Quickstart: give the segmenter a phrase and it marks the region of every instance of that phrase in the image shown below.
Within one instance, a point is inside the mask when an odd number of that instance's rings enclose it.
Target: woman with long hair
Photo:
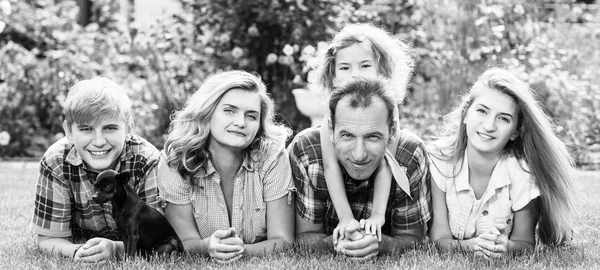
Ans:
[[[491,68],[482,74],[454,111],[445,117],[445,132],[428,146],[431,159],[430,170],[432,174],[432,198],[434,214],[430,237],[438,246],[446,248],[458,247],[476,252],[492,258],[500,257],[503,253],[523,250],[536,244],[536,226],[539,242],[551,245],[565,245],[572,239],[574,220],[572,170],[572,161],[565,145],[553,132],[550,120],[536,101],[530,87],[511,73],[501,68]]]

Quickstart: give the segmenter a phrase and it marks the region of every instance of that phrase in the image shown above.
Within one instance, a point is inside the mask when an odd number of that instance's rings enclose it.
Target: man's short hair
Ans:
[[[131,102],[123,88],[108,78],[100,77],[79,81],[69,90],[64,106],[64,111],[65,119],[69,127],[74,123],[79,124],[91,124],[97,121],[102,117],[117,117],[126,122],[131,121]]]
[[[335,128],[336,110],[338,104],[342,99],[347,98],[349,99],[349,106],[352,108],[365,108],[371,105],[375,97],[381,99],[385,105],[388,113],[387,117],[388,121],[388,125],[391,131],[394,126],[394,111],[396,107],[396,102],[393,91],[380,79],[357,78],[352,80],[346,84],[334,90],[329,100],[329,107],[332,125]]]

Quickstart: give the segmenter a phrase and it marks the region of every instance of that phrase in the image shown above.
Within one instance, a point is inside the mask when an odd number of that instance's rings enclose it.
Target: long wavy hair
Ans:
[[[243,150],[243,157],[256,162],[265,157],[270,146],[284,147],[287,139],[291,134],[291,130],[283,125],[274,122],[274,103],[267,93],[265,84],[257,77],[245,71],[228,71],[209,77],[187,102],[182,110],[174,113],[169,132],[164,148],[167,155],[167,163],[178,171],[181,176],[188,179],[194,185],[197,178],[206,172],[205,167],[209,158],[208,144],[211,132],[210,127],[210,122],[217,105],[225,94],[232,89],[240,89],[258,94],[260,98],[260,121],[259,128],[255,137],[248,147]]]
[[[526,163],[540,192],[540,202],[538,224],[538,231],[539,239],[542,243],[552,245],[559,245],[569,242],[572,237],[574,225],[574,189],[572,181],[573,171],[573,161],[564,143],[554,134],[550,120],[535,99],[531,89],[527,84],[505,69],[497,68],[491,68],[483,73],[462,100],[461,104],[452,112],[445,116],[444,123],[445,127],[443,132],[430,146],[430,154],[438,159],[452,163],[454,170],[454,175],[447,177],[455,177],[458,173],[455,168],[461,168],[468,138],[464,121],[469,108],[482,91],[492,89],[508,96],[514,100],[518,114],[517,132],[519,136],[514,140],[507,143],[502,152],[502,156],[513,155],[521,162]]]
[[[368,43],[374,54],[378,74],[387,80],[392,89],[397,95],[397,99],[400,103],[405,96],[408,83],[413,71],[414,63],[410,53],[410,49],[408,45],[399,40],[383,29],[370,24],[349,24],[342,29],[332,40],[326,50],[319,52],[320,56],[320,63],[317,69],[317,84],[330,95],[334,88],[333,81],[335,77],[335,57],[338,51],[351,46],[357,43]]]

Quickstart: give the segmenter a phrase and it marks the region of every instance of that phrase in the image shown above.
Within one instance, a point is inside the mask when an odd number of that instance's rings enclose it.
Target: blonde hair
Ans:
[[[205,172],[205,165],[209,158],[208,145],[210,133],[210,121],[217,105],[225,94],[232,89],[241,89],[245,91],[257,93],[260,98],[260,125],[256,135],[252,142],[243,152],[244,158],[265,157],[268,148],[274,145],[283,147],[287,139],[291,134],[291,130],[283,125],[274,122],[274,102],[268,95],[264,83],[257,77],[247,72],[241,71],[228,71],[209,77],[187,102],[184,108],[180,111],[175,113],[171,124],[169,133],[164,148],[168,157],[167,161],[169,165],[177,169],[182,177],[188,177],[192,184],[196,183],[195,178]]]
[[[101,77],[96,77],[91,79],[79,81],[70,88],[64,106],[64,113],[67,124],[70,128],[72,124],[87,124],[94,123],[104,117],[118,117],[127,123],[132,121],[131,114],[131,102],[124,89],[114,82],[107,78]]]
[[[369,45],[373,52],[375,57],[377,72],[383,77],[389,81],[389,85],[394,87],[393,91],[397,94],[398,103],[402,101],[405,95],[409,80],[413,70],[413,60],[410,55],[408,45],[397,39],[385,30],[370,24],[351,24],[344,27],[333,39],[325,51],[320,52],[320,63],[317,69],[317,83],[329,94],[333,91],[334,87],[333,82],[336,74],[335,69],[335,57],[338,51],[358,43],[365,43]]]
[[[430,154],[439,159],[452,162],[455,168],[460,168],[457,163],[462,163],[468,140],[464,120],[469,108],[482,91],[493,89],[509,96],[515,101],[518,117],[517,129],[518,137],[513,141],[509,141],[503,149],[503,155],[513,155],[520,161],[525,161],[540,192],[540,204],[538,224],[538,236],[542,243],[553,245],[560,245],[571,241],[574,224],[574,189],[572,181],[573,169],[573,162],[565,145],[553,132],[550,120],[534,98],[532,91],[528,85],[506,70],[499,68],[491,68],[483,73],[463,98],[459,107],[445,117],[445,129],[440,137],[431,145]]]

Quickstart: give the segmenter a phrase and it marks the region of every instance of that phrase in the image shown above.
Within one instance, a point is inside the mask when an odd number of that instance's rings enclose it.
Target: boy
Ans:
[[[65,118],[63,125],[66,137],[53,144],[42,157],[36,188],[36,194],[33,219],[33,230],[37,235],[37,246],[48,253],[71,257],[76,261],[97,262],[111,260],[124,252],[124,245],[120,239],[112,213],[111,203],[97,204],[91,199],[94,192],[93,184],[98,174],[107,169],[113,169],[120,173],[129,172],[131,176],[129,183],[142,199],[153,207],[158,209],[157,169],[159,150],[142,138],[131,134],[134,125],[131,116],[131,101],[120,86],[106,78],[96,78],[77,82],[70,90],[64,105]]]

